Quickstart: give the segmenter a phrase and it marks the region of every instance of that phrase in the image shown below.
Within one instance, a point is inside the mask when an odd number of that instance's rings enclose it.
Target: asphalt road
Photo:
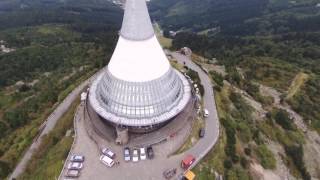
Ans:
[[[193,70],[198,72],[199,77],[204,88],[204,97],[203,95],[204,102],[204,108],[208,109],[209,113],[209,115],[205,120],[206,124],[205,129],[205,136],[198,141],[195,145],[186,152],[184,153],[193,155],[196,157],[196,161],[191,168],[195,166],[213,147],[217,141],[219,137],[219,120],[218,116],[217,109],[215,102],[214,94],[211,81],[208,75],[197,65],[191,61],[190,57],[180,54],[181,53],[172,52],[171,54],[179,63],[184,64]]]
[[[91,81],[95,79],[95,78],[101,71],[101,70],[82,83],[69,94],[58,106],[50,115],[44,123],[43,125],[44,127],[40,134],[35,138],[33,142],[29,148],[25,153],[20,161],[17,165],[12,173],[9,177],[9,180],[13,180],[12,179],[17,177],[23,173],[26,167],[28,162],[31,158],[35,150],[40,146],[42,139],[42,137],[50,132],[55,126],[57,122],[62,116],[69,108],[74,100],[79,97],[79,95],[84,88],[88,85],[89,85]]]

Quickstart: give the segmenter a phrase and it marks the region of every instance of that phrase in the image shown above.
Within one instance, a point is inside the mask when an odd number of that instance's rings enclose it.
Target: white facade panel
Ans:
[[[159,78],[166,73],[169,69],[170,65],[156,37],[156,36],[146,40],[138,41],[133,41],[125,39],[120,36],[115,50],[109,63],[108,68],[112,75],[122,80],[132,82],[141,82],[150,81]]]

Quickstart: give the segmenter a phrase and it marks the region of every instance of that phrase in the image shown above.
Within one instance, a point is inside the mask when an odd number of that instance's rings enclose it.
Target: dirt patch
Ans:
[[[266,180],[281,180],[281,176],[280,178],[277,174],[276,175],[273,171],[264,169],[260,164],[255,163],[251,163],[250,166],[250,172],[252,175],[253,179]]]

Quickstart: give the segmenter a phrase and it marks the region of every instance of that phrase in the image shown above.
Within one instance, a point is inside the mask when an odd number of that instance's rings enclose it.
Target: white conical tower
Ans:
[[[171,119],[181,112],[188,102],[191,96],[190,87],[186,79],[177,71],[172,68],[161,47],[154,33],[148,12],[145,0],[126,0],[125,11],[119,39],[109,64],[105,71],[94,81],[90,89],[89,98],[90,103],[94,110],[104,119],[114,124],[129,127],[129,129],[136,129],[140,128],[151,129],[157,127]]]

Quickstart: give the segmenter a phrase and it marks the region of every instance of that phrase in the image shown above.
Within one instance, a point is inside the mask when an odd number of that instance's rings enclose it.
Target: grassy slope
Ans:
[[[40,179],[38,180],[45,179],[56,179],[59,175],[71,146],[73,141],[72,134],[69,136],[65,136],[67,131],[73,127],[73,119],[76,108],[79,103],[79,98],[74,102],[73,102],[69,110],[65,113],[61,119],[59,119],[57,124],[55,128],[48,135],[44,137],[39,149],[35,153],[28,165],[26,171],[18,179]]]
[[[2,31],[0,38],[8,38],[8,42],[19,46],[16,52],[0,56],[0,60],[6,61],[7,70],[13,67],[17,68],[21,65],[27,67],[27,72],[23,71],[20,75],[15,74],[9,77],[18,79],[22,78],[26,82],[30,82],[37,79],[38,83],[25,92],[18,92],[19,88],[15,86],[10,86],[0,89],[0,117],[2,138],[0,138],[0,160],[8,164],[11,171],[27,147],[31,144],[32,140],[38,133],[38,128],[47,117],[54,109],[57,102],[61,102],[77,85],[97,71],[97,67],[104,64],[105,58],[111,50],[108,46],[107,50],[101,44],[90,42],[90,39],[81,40],[83,34],[71,30],[65,25],[48,24],[39,26],[24,28],[26,27]],[[44,70],[38,67],[34,64],[29,65],[28,62],[24,62],[25,56],[19,55],[26,53],[29,58],[36,59],[40,55],[44,54],[50,61],[57,57],[64,62],[54,69]],[[9,127],[8,121],[4,116],[7,112],[16,111],[23,108],[27,111],[30,118],[28,121],[18,127],[14,128]],[[109,43],[108,35],[103,38],[107,41],[103,44]],[[44,75],[44,71],[50,72],[48,77]],[[10,79],[9,83],[15,83],[15,79]],[[0,173],[0,176],[7,176],[7,173]],[[31,98],[26,101],[26,97]],[[54,96],[54,100],[50,99]],[[52,52],[47,54],[45,52]],[[82,65],[81,71],[79,70]]]

